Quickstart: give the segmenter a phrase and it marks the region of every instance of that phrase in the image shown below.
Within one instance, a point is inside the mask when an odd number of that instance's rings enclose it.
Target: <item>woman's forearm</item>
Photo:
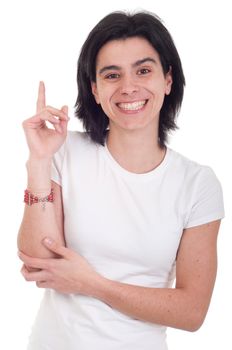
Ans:
[[[42,207],[42,203],[36,203],[30,206],[25,205],[24,213],[18,236],[18,249],[31,256],[38,257],[51,257],[52,255],[41,243],[42,239],[47,236],[49,236],[61,243],[65,243],[63,241],[62,223],[57,218],[55,210],[54,203],[46,202],[45,208]],[[30,159],[27,163],[28,181],[27,187],[31,193],[38,195],[40,197],[45,197],[51,192],[51,182],[50,178],[51,172],[51,159],[40,160]],[[60,198],[55,198],[56,202]]]
[[[95,297],[101,300],[115,309],[134,318],[153,323],[175,328],[183,329],[189,331],[194,331],[198,329],[203,321],[200,315],[200,306],[198,310],[197,300],[183,289],[163,288],[151,288],[127,284],[107,279],[103,279],[102,283],[96,286]]]

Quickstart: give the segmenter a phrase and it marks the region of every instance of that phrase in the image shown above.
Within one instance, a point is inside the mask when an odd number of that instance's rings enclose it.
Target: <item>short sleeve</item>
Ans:
[[[62,169],[64,160],[66,145],[66,141],[55,154],[53,157],[52,161],[51,174],[51,180],[52,180],[61,186],[62,186]]]
[[[196,182],[193,197],[192,197],[190,210],[185,228],[188,228],[204,224],[213,221],[221,219],[225,216],[224,209],[223,194],[221,185],[213,170],[210,167],[204,166],[201,171]]]

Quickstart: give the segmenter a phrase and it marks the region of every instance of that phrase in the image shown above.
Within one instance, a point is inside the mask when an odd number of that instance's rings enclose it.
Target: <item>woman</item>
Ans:
[[[35,281],[39,288],[45,288],[45,294],[30,339],[28,349],[38,350],[45,349],[127,349],[166,350],[166,326],[192,331],[196,331],[201,326],[208,309],[216,275],[216,244],[220,221],[224,214],[221,186],[212,169],[188,159],[166,146],[168,131],[176,128],[175,120],[182,101],[185,82],[180,59],[170,34],[157,17],[152,14],[143,12],[132,14],[117,12],[104,17],[90,33],[82,48],[78,63],[78,96],[76,104],[76,114],[83,122],[85,132],[67,132],[68,116],[67,106],[57,109],[46,105],[44,83],[40,83],[37,106],[37,114],[23,123],[30,153],[27,164],[28,186],[25,192],[25,211],[18,239],[19,255],[23,263],[22,273],[27,281]],[[47,127],[46,121],[54,125],[54,130]],[[171,287],[176,277],[175,288]]]

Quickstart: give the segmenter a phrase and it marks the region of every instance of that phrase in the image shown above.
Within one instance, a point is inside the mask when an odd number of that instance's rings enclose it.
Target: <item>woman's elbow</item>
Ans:
[[[199,330],[203,324],[205,319],[206,313],[200,312],[196,312],[195,314],[191,314],[193,315],[187,319],[185,324],[183,328],[182,326],[182,329],[190,332],[195,332]]]
[[[24,232],[20,230],[19,231],[17,239],[17,246],[18,250],[29,256],[33,257],[42,258],[50,258],[57,257],[56,254],[48,250],[42,243],[42,237],[41,240],[35,239],[34,240],[32,235],[31,239],[29,239],[29,235],[24,233]]]

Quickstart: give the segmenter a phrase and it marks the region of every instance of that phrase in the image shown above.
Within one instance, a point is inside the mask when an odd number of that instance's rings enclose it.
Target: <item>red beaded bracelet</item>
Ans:
[[[45,209],[45,206],[46,202],[54,202],[54,193],[52,188],[50,194],[44,197],[40,197],[33,195],[27,188],[24,192],[24,203],[25,203],[30,206],[36,203],[37,203],[41,202],[42,204],[43,209]]]

